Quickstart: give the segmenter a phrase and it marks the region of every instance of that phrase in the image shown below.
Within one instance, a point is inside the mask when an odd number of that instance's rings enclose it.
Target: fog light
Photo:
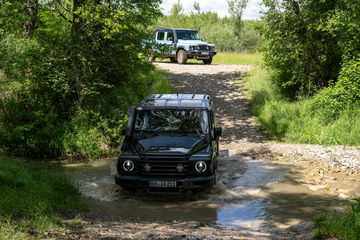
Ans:
[[[200,161],[196,163],[195,168],[197,172],[201,173],[205,172],[206,168],[206,163],[202,161]]]
[[[144,166],[144,170],[147,172],[150,172],[151,170],[151,165],[148,163],[147,162]]]
[[[132,171],[134,168],[134,163],[132,161],[128,160],[124,162],[123,165],[123,169],[128,172]]]
[[[182,164],[178,164],[176,167],[177,172],[183,172],[184,170],[184,165]]]

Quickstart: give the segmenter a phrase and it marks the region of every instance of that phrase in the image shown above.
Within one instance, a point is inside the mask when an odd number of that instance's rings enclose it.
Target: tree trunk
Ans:
[[[36,17],[38,8],[38,1],[32,1],[30,0],[25,4],[24,9],[24,10],[29,17],[24,24],[24,32],[23,30],[24,35],[28,35],[27,36],[31,34],[35,28]],[[1,1],[0,4],[1,7],[3,1]]]
[[[81,15],[78,11],[83,6],[86,1],[87,0],[73,0],[73,16],[71,32],[71,38],[72,50],[71,54],[72,62],[72,66],[74,73],[74,83],[79,103],[80,108],[82,107],[83,99],[82,93],[82,89],[83,85],[81,77],[82,75],[82,66],[80,56],[81,50],[80,52],[81,46],[81,36],[83,32],[83,21]]]

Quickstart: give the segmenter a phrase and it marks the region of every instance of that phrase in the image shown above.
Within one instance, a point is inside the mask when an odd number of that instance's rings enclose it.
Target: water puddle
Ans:
[[[268,227],[284,227],[311,219],[314,214],[324,211],[340,211],[347,203],[327,194],[314,192],[297,182],[294,171],[289,174],[289,169],[283,165],[272,164],[264,161],[236,156],[222,158],[218,174],[218,184],[214,187],[210,191],[192,196],[190,200],[186,200],[181,196],[150,196],[144,193],[130,193],[123,190],[114,183],[115,166],[116,160],[108,159],[78,164],[66,164],[65,166],[88,205],[93,211],[132,220],[149,221],[197,221],[203,223],[209,223],[231,228],[257,230]]]

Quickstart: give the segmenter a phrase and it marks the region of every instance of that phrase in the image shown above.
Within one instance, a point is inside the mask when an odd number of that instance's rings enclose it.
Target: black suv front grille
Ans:
[[[161,177],[168,176],[184,176],[188,174],[191,170],[190,162],[185,160],[187,159],[186,158],[182,158],[176,157],[177,158],[168,157],[150,157],[152,158],[148,158],[142,159],[144,160],[140,162],[140,174],[144,176],[157,176]],[[183,171],[179,172],[177,169],[178,164],[181,164],[183,167]],[[146,164],[150,165],[151,168],[149,172],[145,170],[145,166]]]

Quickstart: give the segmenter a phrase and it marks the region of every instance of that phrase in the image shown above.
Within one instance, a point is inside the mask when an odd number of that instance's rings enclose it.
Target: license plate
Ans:
[[[208,52],[202,52],[202,55],[208,55],[210,53]]]
[[[149,181],[149,187],[159,187],[164,188],[171,187],[169,188],[173,187],[176,187],[176,181]]]

